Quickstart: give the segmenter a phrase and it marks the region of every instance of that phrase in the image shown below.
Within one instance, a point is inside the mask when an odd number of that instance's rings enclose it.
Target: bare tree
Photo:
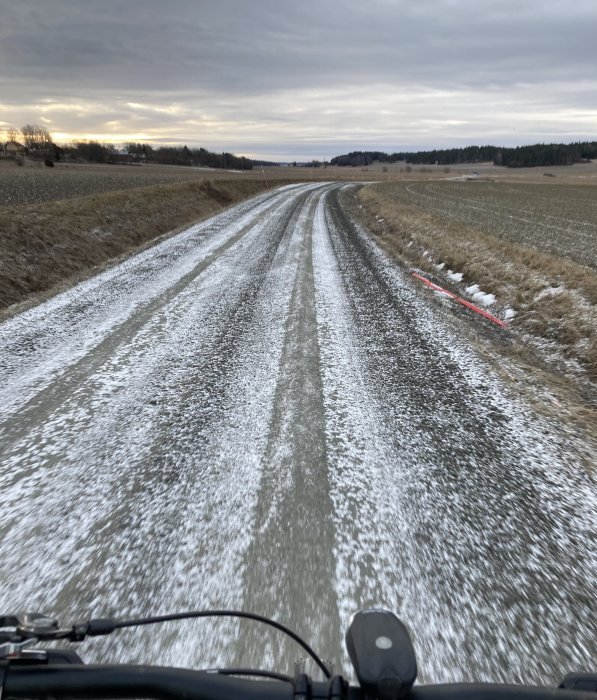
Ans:
[[[43,154],[48,153],[51,149],[53,145],[51,135],[46,127],[33,124],[28,124],[22,127],[21,131],[25,145],[31,152],[35,152]]]
[[[18,134],[18,130],[11,126],[9,127],[8,127],[6,131],[7,139],[8,142],[14,142],[17,140]]]
[[[37,142],[36,133],[36,125],[27,124],[21,128],[21,132],[23,137],[24,143],[26,147],[32,150]]]

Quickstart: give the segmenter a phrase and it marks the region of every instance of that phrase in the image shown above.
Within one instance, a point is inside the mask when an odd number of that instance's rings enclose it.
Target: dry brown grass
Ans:
[[[264,182],[257,179],[234,179],[217,181],[203,180],[131,189],[25,206],[0,208],[0,306],[4,307],[2,315],[12,312],[14,305],[40,293],[58,289],[92,273],[97,267],[137,249],[155,238],[218,212],[224,208],[267,189]]]
[[[477,283],[484,292],[496,294],[498,314],[509,306],[517,314],[511,324],[525,339],[524,345],[530,355],[541,353],[560,371],[569,372],[577,378],[587,377],[592,381],[597,380],[597,274],[595,270],[566,257],[564,250],[559,254],[551,254],[484,230],[483,211],[479,211],[475,227],[439,214],[428,200],[414,197],[410,204],[404,200],[404,188],[400,185],[383,184],[365,187],[358,194],[365,222],[384,248],[398,260],[427,272],[445,286],[450,286],[437,266],[442,263],[449,269],[463,273],[463,282],[455,290],[463,295],[465,286]],[[400,197],[391,197],[393,187],[400,188]]]

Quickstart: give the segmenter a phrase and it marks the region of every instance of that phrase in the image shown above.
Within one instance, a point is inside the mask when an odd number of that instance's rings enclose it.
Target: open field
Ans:
[[[443,285],[474,301],[488,303],[488,309],[508,321],[512,328],[518,329],[532,353],[538,352],[555,370],[578,378],[597,378],[597,187],[580,184],[560,184],[557,180],[532,183],[516,179],[506,182],[477,180],[463,181],[380,183],[362,189],[359,194],[360,212],[384,248],[401,262],[425,271]]]
[[[560,166],[513,168],[497,166],[490,162],[480,163],[466,163],[445,165],[417,165],[407,166],[404,162],[390,163],[375,163],[366,167],[370,174],[379,173],[379,179],[400,177],[411,179],[419,179],[425,176],[435,179],[449,179],[466,178],[520,183],[559,184],[597,185],[597,161],[585,163],[578,163],[571,166]]]
[[[267,185],[272,181],[390,181],[414,181],[475,177],[526,183],[533,182],[546,183],[546,174],[557,183],[597,184],[597,164],[545,169],[530,168],[515,170],[484,164],[470,164],[447,166],[407,166],[402,162],[390,164],[374,163],[365,167],[257,167],[249,171],[235,171],[179,166],[148,164],[139,166],[72,163],[57,163],[54,168],[47,168],[40,162],[28,161],[24,167],[18,167],[13,160],[0,160],[0,207],[26,205],[144,187],[214,179],[245,179],[261,181]]]
[[[241,171],[154,164],[144,164],[140,166],[81,163],[56,163],[55,168],[47,168],[39,161],[26,161],[24,166],[18,167],[14,160],[0,159],[0,207],[26,205],[122,190],[184,182],[220,179],[244,179],[260,181],[267,185],[272,181],[327,181],[331,180],[362,181],[427,179],[445,175],[443,168],[413,166],[408,172],[404,163],[390,164],[376,163],[366,167],[256,167],[251,170]],[[464,173],[473,173],[475,167],[471,166],[453,172]]]
[[[382,175],[391,176],[380,168],[325,168],[285,167],[255,168],[249,171],[234,171],[153,164],[137,166],[93,164],[57,163],[54,168],[47,168],[39,161],[28,161],[25,166],[18,167],[14,160],[0,160],[0,207],[36,204],[44,202],[153,186],[218,179],[234,180],[245,179],[269,184],[270,180],[302,181],[307,180],[377,180]],[[391,177],[401,175],[398,169]]]
[[[0,161],[0,207],[36,204],[48,201],[74,198],[89,195],[96,195],[108,192],[205,179],[214,173],[192,169],[161,166],[136,167],[117,165],[56,164],[54,168],[47,168],[36,162],[31,165],[19,167],[12,161]]]
[[[473,228],[480,228],[486,233],[511,242],[527,246],[597,268],[597,189],[593,186],[510,183],[479,180],[406,183],[397,187],[388,185],[384,190],[393,201],[417,207],[448,222]]]

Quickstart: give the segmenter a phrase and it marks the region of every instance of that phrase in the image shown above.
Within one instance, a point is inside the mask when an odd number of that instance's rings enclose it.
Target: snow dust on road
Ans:
[[[65,622],[90,616],[143,614],[212,607],[240,608],[275,617],[301,633],[323,655],[344,664],[343,633],[354,610],[374,603],[396,610],[413,632],[423,682],[462,679],[555,682],[571,669],[589,669],[595,660],[594,597],[597,586],[596,485],[574,460],[561,433],[513,397],[439,312],[426,304],[408,276],[390,263],[345,212],[350,185],[293,185],[256,197],[186,231],[0,325],[0,573],[3,609],[38,609],[58,615]],[[273,633],[244,624],[199,621],[121,634],[87,646],[86,659],[124,659],[201,667],[230,663],[288,668],[300,653]]]

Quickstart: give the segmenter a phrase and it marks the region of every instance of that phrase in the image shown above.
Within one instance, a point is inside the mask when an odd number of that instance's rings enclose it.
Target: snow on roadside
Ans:
[[[496,301],[495,295],[491,293],[484,293],[480,288],[478,284],[475,283],[466,287],[465,291],[474,302],[482,306],[487,307],[495,305]],[[453,282],[460,283],[463,281],[463,273],[447,269],[446,274],[447,278]],[[436,269],[443,271],[446,266],[444,262],[442,262],[435,265]],[[508,309],[509,313],[506,317],[506,320],[511,319],[516,313],[513,309]]]
[[[490,307],[496,305],[497,300],[495,294],[483,292],[476,282],[465,287],[465,294],[476,304],[483,307]],[[436,269],[440,272],[445,272],[447,278],[453,282],[458,283],[463,282],[463,273],[454,271],[446,267],[445,262],[435,263]],[[501,315],[504,321],[510,321],[518,314],[515,310],[509,306],[505,306],[502,310]],[[564,291],[564,287],[559,287],[545,290],[539,294],[545,296],[549,294],[554,296]]]
[[[471,297],[476,302],[485,306],[490,306],[496,303],[496,296],[490,293],[485,293],[481,291],[478,284],[474,284],[466,287],[466,291]]]
[[[473,283],[465,288],[467,295],[477,304],[487,307],[495,305],[496,301],[496,296],[491,293],[486,293],[482,291],[477,283]],[[448,279],[454,282],[459,283],[463,281],[464,274],[448,269],[446,273]],[[445,268],[445,263],[436,264],[436,268],[441,271]],[[516,312],[509,308],[510,314],[507,318],[512,318]]]

